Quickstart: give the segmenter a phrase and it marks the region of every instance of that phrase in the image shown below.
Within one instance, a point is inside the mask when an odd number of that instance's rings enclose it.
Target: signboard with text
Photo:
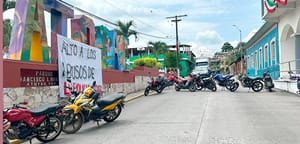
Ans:
[[[70,90],[66,87],[72,87],[76,91],[83,91],[87,87],[93,83],[95,80],[97,85],[96,88],[100,92],[102,89],[102,79],[101,56],[101,50],[97,48],[69,39],[60,35],[57,35],[58,51],[58,63],[59,71],[58,73],[59,77],[60,97],[70,96]],[[68,82],[67,79],[71,79],[71,83]]]
[[[20,83],[22,87],[31,87],[48,86],[54,86],[58,85],[58,73],[57,71],[41,70],[25,69],[21,69],[20,78]]]

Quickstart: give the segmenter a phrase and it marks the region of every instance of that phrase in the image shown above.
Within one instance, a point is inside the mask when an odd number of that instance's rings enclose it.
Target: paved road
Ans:
[[[175,92],[173,89],[165,91],[161,94],[154,94],[149,96],[136,99],[127,103],[124,110],[119,118],[114,122],[109,124],[102,122],[100,126],[92,122],[87,123],[78,133],[72,135],[62,134],[52,144],[80,144],[84,143],[103,144],[195,144],[300,144],[300,97],[295,95],[277,91],[270,93],[266,91],[258,93],[239,88],[237,92],[233,93],[220,89],[216,92],[205,91],[192,93],[187,91]],[[35,140],[34,144],[39,144]]]

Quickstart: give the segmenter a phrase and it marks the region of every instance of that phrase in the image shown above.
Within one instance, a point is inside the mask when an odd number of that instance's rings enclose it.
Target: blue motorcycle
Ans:
[[[224,76],[221,74],[217,74],[213,77],[214,79],[217,83],[219,86],[224,87],[230,91],[233,92],[237,90],[239,86],[239,83],[237,82],[233,79],[234,75],[232,74],[231,74]]]

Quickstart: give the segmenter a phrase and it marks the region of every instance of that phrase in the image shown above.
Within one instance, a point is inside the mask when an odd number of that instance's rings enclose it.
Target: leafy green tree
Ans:
[[[8,47],[10,42],[11,33],[12,29],[12,25],[11,20],[7,19],[6,18],[3,22],[3,47]],[[15,8],[16,1],[14,0],[3,0],[3,12],[9,9],[14,8]]]
[[[225,42],[222,47],[222,49],[221,47],[222,52],[229,52],[233,50],[234,49],[232,45],[228,42]]]
[[[165,64],[167,68],[176,68],[177,66],[177,62],[176,57],[177,59],[176,52],[168,52],[170,53],[166,53],[165,56]]]
[[[152,49],[153,53],[157,59],[158,55],[159,54],[165,54],[168,50],[167,44],[163,42],[160,41],[156,42],[151,42],[151,41],[148,43],[150,47],[148,48]]]
[[[3,21],[3,47],[8,47],[10,43],[11,34],[12,28],[11,20],[7,19]]]
[[[137,36],[137,32],[135,30],[131,30],[130,28],[135,26],[134,22],[135,21],[131,20],[128,22],[124,23],[120,21],[117,21],[117,27],[118,25],[117,29],[115,29],[118,35],[122,35],[129,38],[129,37],[133,35],[134,37],[135,35],[135,39],[139,38]]]

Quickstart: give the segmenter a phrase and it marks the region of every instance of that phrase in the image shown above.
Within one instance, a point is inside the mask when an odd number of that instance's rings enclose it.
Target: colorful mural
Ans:
[[[21,57],[23,45],[24,36],[25,28],[25,23],[26,19],[27,11],[28,0],[18,0],[16,3],[15,11],[14,16],[14,22],[12,31],[11,40],[9,48],[9,59],[20,60],[21,60]]]
[[[71,21],[71,38],[74,40],[87,44],[91,46],[95,46],[95,28],[93,20],[88,17],[84,15],[76,15]]]
[[[44,9],[49,12],[51,13],[51,63],[53,64],[57,64],[58,60],[57,41],[57,34],[63,35],[63,36],[67,37],[67,22],[68,18],[73,18],[74,16],[74,12],[71,8],[66,6],[62,3],[56,0],[44,0]]]
[[[58,59],[57,56],[57,34],[67,36],[67,22],[68,18],[71,18],[71,38],[77,41],[102,49],[102,65],[103,69],[125,70],[125,49],[128,45],[128,38],[117,34],[115,30],[110,30],[104,26],[99,26],[95,27],[92,19],[84,15],[79,15],[74,17],[74,11],[60,2],[55,0],[46,0],[42,1],[38,0],[17,0],[11,42],[9,52],[9,58],[12,59],[24,61],[30,61],[56,64]],[[51,53],[50,48],[47,43],[47,38],[44,14],[44,10],[45,10],[51,13]]]
[[[96,26],[95,29],[96,33],[96,37],[95,46],[99,48],[102,48],[102,58],[103,62],[102,65],[104,69],[124,70],[125,62],[125,47],[129,46],[128,45],[128,38],[125,37],[120,35],[117,35],[116,31],[112,30],[111,31],[109,30],[104,26]]]
[[[39,62],[50,63],[49,54],[49,47],[47,44],[47,40],[44,16],[43,1],[35,0],[17,0],[16,3],[15,15],[14,17],[15,21],[13,27],[12,36],[10,46],[9,55],[9,59],[12,59],[24,61],[34,61]]]
[[[108,65],[107,67],[107,62],[106,62],[108,58],[107,51],[109,51],[110,47],[109,43],[110,45],[109,30],[104,26],[96,26],[95,29],[96,34],[95,35],[95,47],[96,47],[101,49],[102,59],[102,67],[103,69],[107,69]]]
[[[116,47],[116,43],[117,35],[116,31],[112,30],[113,31],[109,31],[109,39],[110,39],[108,43],[109,46],[107,50],[107,54],[108,58],[107,61],[108,69],[113,69],[115,68],[114,64],[115,60],[115,54],[114,52]]]
[[[125,49],[128,45],[129,40],[127,39],[129,38],[119,35],[117,37],[117,48],[115,52],[115,69],[120,70],[124,70],[125,68]]]

